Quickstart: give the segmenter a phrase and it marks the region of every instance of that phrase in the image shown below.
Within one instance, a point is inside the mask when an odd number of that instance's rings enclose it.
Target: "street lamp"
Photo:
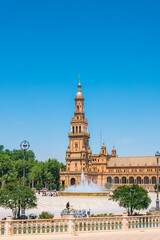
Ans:
[[[157,158],[157,193],[156,206],[156,210],[159,210],[159,197],[158,193],[159,187],[159,174],[158,169],[159,171],[158,167],[158,163],[160,155],[160,153],[158,151],[155,153],[155,157]]]
[[[25,186],[25,154],[26,150],[28,150],[30,146],[29,142],[25,140],[21,142],[20,146],[21,148],[24,152],[24,157],[23,170],[23,186]]]
[[[133,201],[133,197],[134,189],[132,189],[130,190],[131,194],[131,216],[132,214],[132,209],[133,205],[132,207]]]
[[[21,142],[20,146],[21,148],[24,152],[24,156],[23,169],[23,186],[25,186],[25,156],[26,150],[28,150],[30,146],[29,142],[25,140]],[[22,215],[25,215],[25,207],[22,207]]]

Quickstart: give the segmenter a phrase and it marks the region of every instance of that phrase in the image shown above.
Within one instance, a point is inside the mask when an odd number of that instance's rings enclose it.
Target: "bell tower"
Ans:
[[[83,169],[83,171],[87,171],[88,167],[88,154],[90,150],[89,145],[89,140],[90,136],[88,133],[88,123],[86,118],[85,120],[84,107],[84,98],[81,89],[80,76],[79,78],[78,89],[77,93],[75,97],[75,109],[74,116],[71,120],[71,132],[68,134],[69,138],[69,144],[68,148],[66,152],[66,163],[67,171],[77,171],[81,172]]]

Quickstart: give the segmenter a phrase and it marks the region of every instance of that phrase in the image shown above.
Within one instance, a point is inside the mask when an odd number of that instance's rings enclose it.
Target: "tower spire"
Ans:
[[[80,78],[80,73],[79,75],[79,80],[78,87],[78,91],[76,95],[75,100],[84,100],[83,95],[81,91],[81,87]]]
[[[80,72],[79,74],[79,84],[80,82]]]

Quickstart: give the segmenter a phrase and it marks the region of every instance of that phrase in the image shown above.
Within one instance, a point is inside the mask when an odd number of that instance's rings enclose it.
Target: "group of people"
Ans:
[[[58,196],[58,193],[56,191],[52,192],[46,191],[42,191],[42,196],[47,196],[54,197]]]
[[[83,210],[83,212],[81,210],[79,211],[80,212],[79,215],[81,215],[82,218],[82,215],[85,215],[86,218],[87,216],[89,217],[90,216],[90,209],[86,212],[86,210]],[[71,205],[70,205],[70,202],[68,202],[66,203],[66,208],[68,210],[69,213],[70,209],[73,210]],[[84,213],[84,214],[83,214]]]

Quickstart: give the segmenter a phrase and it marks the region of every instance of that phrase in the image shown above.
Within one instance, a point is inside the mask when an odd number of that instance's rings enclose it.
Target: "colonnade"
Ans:
[[[134,184],[132,183],[141,184],[156,184],[157,182],[157,177],[155,176],[109,176],[108,175],[106,183],[107,181],[107,183],[120,184]],[[159,184],[160,182],[160,176],[159,178]]]

